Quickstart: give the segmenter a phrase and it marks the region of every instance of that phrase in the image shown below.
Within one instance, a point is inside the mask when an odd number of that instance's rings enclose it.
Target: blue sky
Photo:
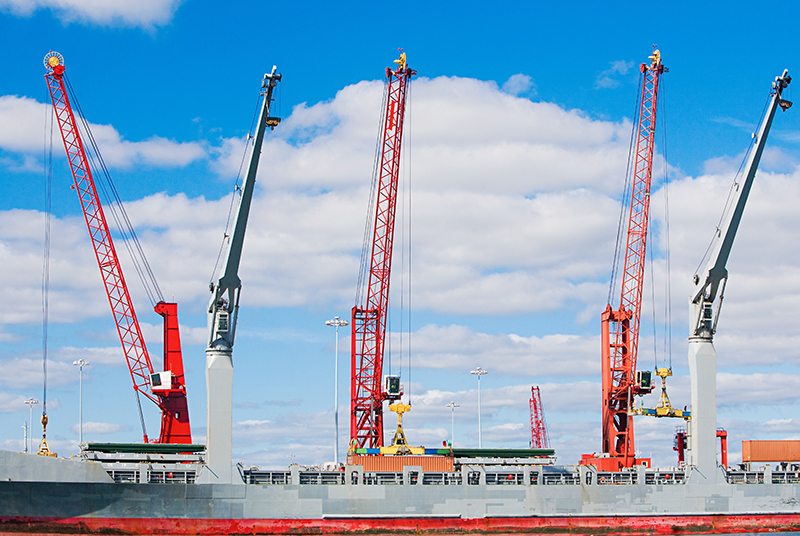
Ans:
[[[669,72],[663,77],[653,207],[654,229],[664,230],[664,155],[668,164],[672,268],[673,368],[669,394],[676,405],[688,404],[685,296],[775,76],[794,69],[798,48],[779,26],[799,11],[790,3],[777,15],[742,3],[695,5],[680,3],[659,11],[633,3],[494,3],[407,3],[400,5],[241,2],[230,8],[206,1],[66,2],[0,0],[0,40],[7,52],[0,84],[0,171],[6,191],[0,198],[1,279],[9,307],[1,314],[0,445],[20,450],[26,397],[41,397],[41,295],[44,123],[48,99],[41,58],[51,49],[63,53],[70,78],[165,295],[179,302],[192,425],[201,441],[205,424],[204,346],[206,293],[261,79],[274,63],[283,75],[277,102],[284,121],[266,140],[242,265],[242,308],[235,350],[234,460],[269,466],[330,461],[333,432],[333,332],[323,321],[348,314],[353,304],[384,72],[403,46],[420,77],[412,84],[401,189],[412,190],[412,368],[393,341],[392,368],[402,374],[414,408],[404,419],[409,441],[433,446],[450,437],[449,400],[457,401],[455,444],[477,445],[475,366],[490,370],[482,384],[484,446],[527,446],[529,386],[540,385],[551,436],[562,462],[574,464],[580,453],[600,449],[599,314],[605,307],[639,68],[657,42]],[[728,429],[734,460],[742,439],[798,437],[797,312],[800,301],[800,272],[797,268],[800,118],[792,109],[776,119],[729,266],[731,277],[718,335],[720,424]],[[133,395],[58,138],[54,147],[51,318],[48,406],[51,444],[63,455],[77,452],[77,369],[70,364],[80,356],[93,363],[84,373],[84,438],[101,441],[136,441],[140,435]],[[637,437],[643,454],[662,464],[675,463],[671,447],[675,422],[637,420]],[[403,218],[398,228],[391,330],[408,332],[408,312],[399,309],[408,225]],[[158,318],[129,269],[127,276],[151,354],[160,353]],[[343,330],[340,349],[340,419],[343,444],[348,433],[349,341]],[[656,231],[653,276],[658,325],[664,309],[664,232]],[[646,320],[641,348],[652,348],[652,320]],[[653,368],[653,351],[642,351],[639,368]],[[157,435],[157,412],[148,408],[149,434]]]

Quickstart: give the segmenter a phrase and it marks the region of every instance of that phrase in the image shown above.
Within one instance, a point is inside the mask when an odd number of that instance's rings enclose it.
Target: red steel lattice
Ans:
[[[351,339],[351,446],[358,448],[376,448],[383,445],[383,397],[381,383],[392,254],[393,239],[402,136],[407,88],[410,78],[417,73],[405,64],[405,54],[401,54],[397,71],[387,68],[386,105],[384,113],[380,161],[378,169],[377,203],[374,220],[374,229],[365,305],[352,308]]]
[[[624,263],[622,277],[620,306],[618,310],[613,310],[610,303],[601,316],[602,325],[603,415],[603,451],[618,459],[622,467],[632,467],[635,461],[635,454],[632,416],[629,412],[633,395],[649,391],[637,390],[634,377],[636,369],[646,246],[649,218],[649,208],[658,88],[660,76],[664,71],[659,52],[655,51],[650,64],[642,64],[640,68],[643,74],[639,120],[636,132],[633,175]]]
[[[162,412],[162,423],[159,443],[191,443],[191,437],[177,318],[177,305],[161,302],[156,305],[156,311],[164,317],[164,358],[165,370],[172,370],[174,383],[157,396],[150,392],[150,376],[154,371],[127,287],[98,194],[63,79],[65,68],[59,63],[45,76],[74,180],[74,187],[78,194],[91,240],[135,391],[142,394],[158,405]],[[144,432],[144,441],[148,442],[148,435]]]

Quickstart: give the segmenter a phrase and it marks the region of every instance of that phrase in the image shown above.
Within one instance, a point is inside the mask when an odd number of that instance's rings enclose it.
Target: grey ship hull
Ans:
[[[234,472],[241,476],[235,485],[164,481],[158,467],[148,467],[150,483],[116,483],[99,463],[64,460],[42,460],[32,456],[0,452],[0,530],[8,532],[65,532],[135,534],[295,534],[353,532],[393,533],[430,532],[558,532],[603,533],[748,532],[768,530],[797,530],[800,526],[800,474],[783,472],[722,473],[717,484],[695,472],[649,470],[643,467],[632,473],[599,474],[586,467],[574,468],[463,466],[459,472],[426,474],[407,466],[402,473],[362,473],[359,466],[348,466],[344,473],[303,472],[296,466],[285,472]]]

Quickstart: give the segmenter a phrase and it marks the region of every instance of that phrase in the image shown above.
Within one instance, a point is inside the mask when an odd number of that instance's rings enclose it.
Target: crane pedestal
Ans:
[[[206,440],[207,452],[206,467],[198,479],[199,482],[225,483],[232,484],[232,393],[233,377],[232,350],[228,348],[207,348],[206,353],[207,418],[207,436]]]
[[[689,337],[688,355],[691,383],[691,398],[692,408],[691,419],[687,423],[688,438],[687,464],[696,468],[701,475],[700,480],[708,484],[715,484],[717,475],[716,448],[716,380],[717,358],[715,349],[711,340],[705,337]]]

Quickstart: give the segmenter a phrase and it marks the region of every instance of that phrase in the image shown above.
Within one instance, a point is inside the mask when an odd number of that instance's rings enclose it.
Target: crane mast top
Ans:
[[[386,68],[385,107],[382,118],[382,131],[380,135],[380,158],[377,169],[376,204],[366,288],[366,304],[358,304],[352,309],[351,364],[351,446],[375,448],[383,446],[383,400],[400,398],[399,378],[389,379],[390,386],[385,393],[380,389],[384,355],[386,326],[398,181],[407,89],[410,79],[417,72],[407,66],[406,55],[401,51],[400,58],[394,61],[397,69]],[[362,289],[358,288],[357,302],[361,297]]]
[[[255,132],[246,176],[241,191],[241,199],[234,223],[222,275],[216,284],[211,287],[212,295],[209,305],[209,347],[222,346],[229,348],[233,346],[238,313],[238,307],[241,288],[241,280],[238,274],[246,228],[251,204],[264,135],[267,126],[273,129],[280,123],[280,118],[270,116],[270,107],[273,100],[273,91],[282,77],[274,65],[272,71],[264,75],[261,92],[264,98]]]
[[[754,143],[751,148],[740,180],[735,182],[732,196],[724,214],[721,226],[716,230],[707,265],[702,275],[695,274],[694,279],[695,288],[691,300],[692,305],[691,332],[692,336],[712,338],[716,329],[728,275],[726,265],[764,148],[775,113],[779,106],[784,112],[791,107],[792,103],[782,98],[782,91],[792,82],[787,69],[782,75],[775,78],[772,84],[769,103],[757,132],[753,134]],[[713,306],[716,300],[717,308],[714,314]]]

